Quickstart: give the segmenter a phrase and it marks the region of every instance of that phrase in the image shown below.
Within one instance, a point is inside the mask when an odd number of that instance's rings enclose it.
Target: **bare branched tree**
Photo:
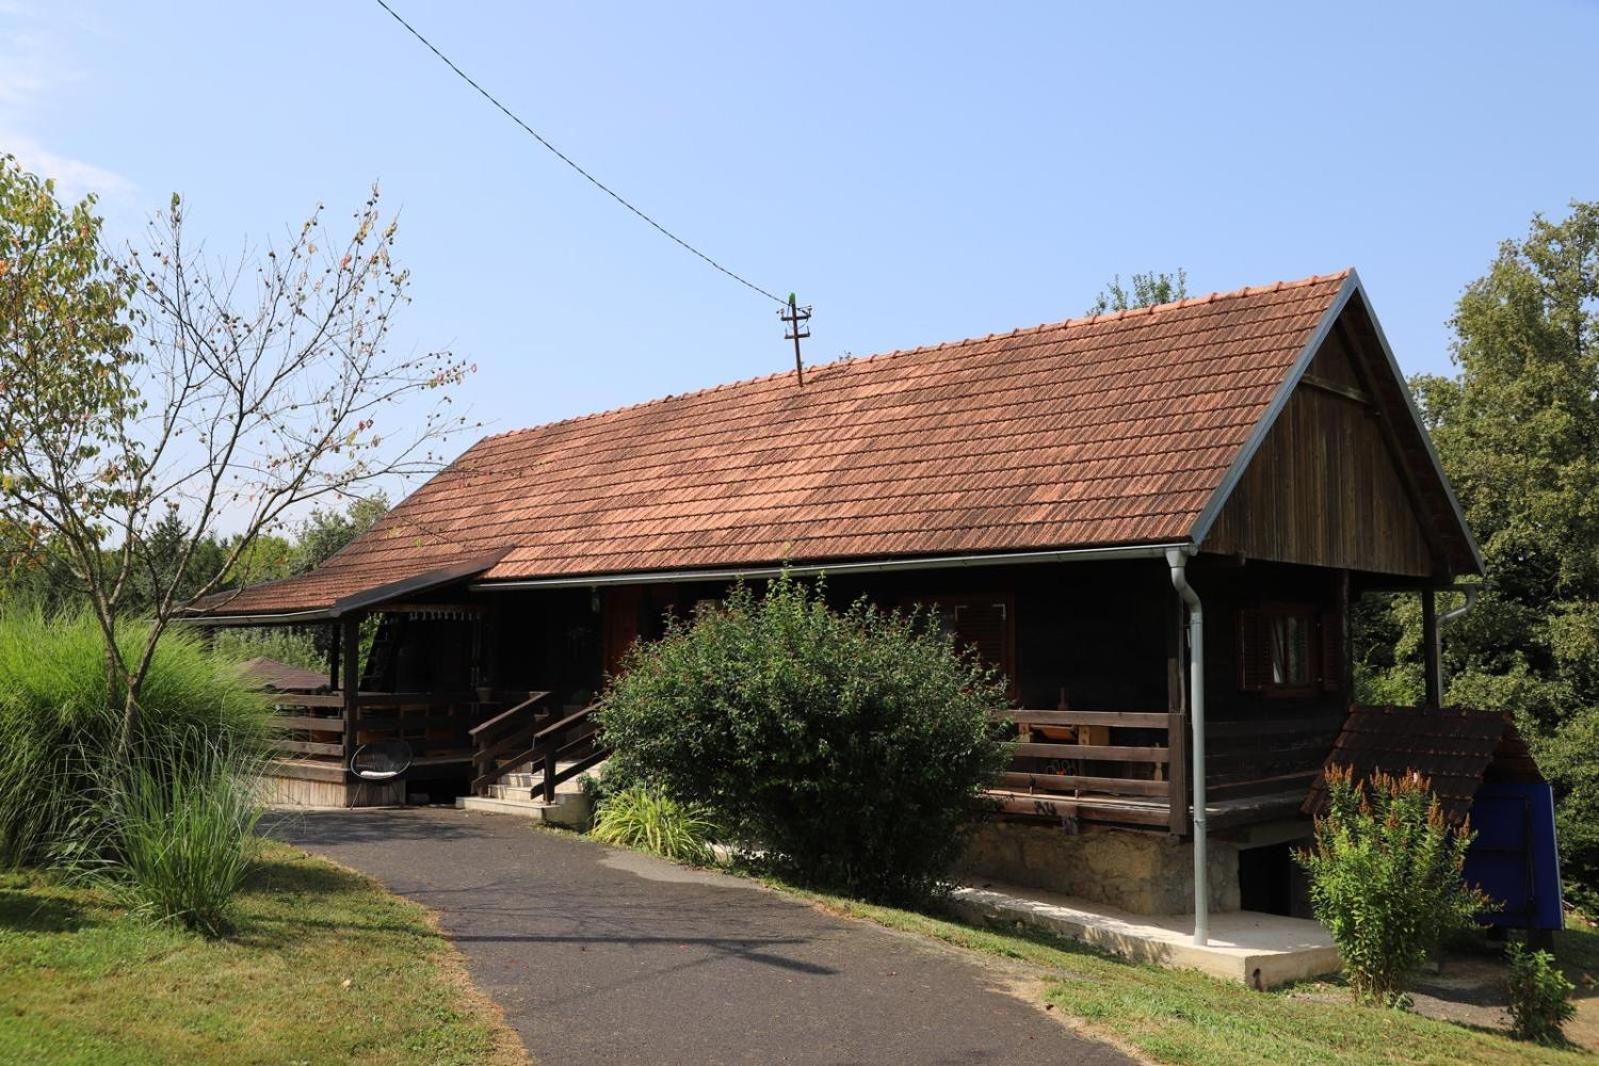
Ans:
[[[117,261],[97,260],[106,284],[128,295],[104,354],[89,369],[101,376],[112,403],[90,396],[78,411],[58,369],[0,379],[0,454],[5,472],[4,527],[36,553],[58,555],[82,585],[106,641],[109,697],[124,713],[124,741],[131,744],[140,724],[140,692],[160,638],[191,595],[218,591],[259,536],[279,528],[309,502],[335,496],[358,496],[396,478],[439,468],[443,441],[466,422],[451,410],[449,389],[473,369],[446,351],[396,354],[388,346],[393,315],[408,302],[408,274],[391,259],[397,225],[382,219],[375,187],[346,238],[332,241],[318,210],[280,247],[224,264],[185,241],[182,204],[176,196],[150,227],[148,244]],[[153,583],[153,603],[139,639],[127,640],[124,604],[133,585]],[[16,359],[33,362],[50,354],[38,345],[17,348]],[[229,534],[221,555],[196,551],[223,531]],[[31,418],[41,401],[51,418]],[[192,572],[204,558],[208,574]]]

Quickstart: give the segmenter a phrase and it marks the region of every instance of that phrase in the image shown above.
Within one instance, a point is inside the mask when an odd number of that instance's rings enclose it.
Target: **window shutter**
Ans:
[[[1238,686],[1243,691],[1255,692],[1262,691],[1271,675],[1272,658],[1264,616],[1258,608],[1243,608],[1238,613],[1238,654]]]
[[[953,634],[959,646],[972,648],[984,663],[1002,671],[1008,671],[1008,628],[1006,604],[972,601],[957,604],[953,609]]]
[[[1330,612],[1322,615],[1320,619],[1321,653],[1320,659],[1321,687],[1326,691],[1337,691],[1342,687],[1344,670],[1344,647],[1342,618],[1338,613]]]

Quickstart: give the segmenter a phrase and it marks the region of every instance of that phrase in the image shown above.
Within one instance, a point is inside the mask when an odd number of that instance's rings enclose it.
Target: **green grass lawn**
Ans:
[[[1593,1063],[1594,1057],[1581,1051],[1546,1048],[1514,1041],[1504,1036],[1394,1010],[1364,1007],[1345,1001],[1340,989],[1322,988],[1314,1000],[1293,989],[1262,993],[1199,974],[1119,961],[1066,940],[1041,934],[1001,932],[975,928],[936,917],[777,886],[834,912],[1021,963],[1040,979],[1047,1001],[1092,1034],[1104,1036],[1158,1062],[1204,1066],[1235,1066],[1241,1062],[1303,1065],[1396,1063],[1440,1065]],[[1562,933],[1560,952],[1566,962],[1599,957],[1599,937],[1589,928]]]
[[[70,888],[33,874],[0,874],[0,1063],[317,1063],[354,1061],[389,1064],[526,1063],[521,1046],[490,1003],[468,984],[458,956],[433,927],[425,909],[388,893],[364,877],[280,845],[269,843],[240,901],[239,933],[228,940],[207,941],[188,933],[152,926],[122,913],[97,892]]]

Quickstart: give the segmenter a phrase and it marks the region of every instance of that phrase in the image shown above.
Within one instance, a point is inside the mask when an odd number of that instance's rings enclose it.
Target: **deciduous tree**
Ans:
[[[464,421],[449,408],[449,391],[470,369],[448,352],[395,353],[389,346],[392,316],[408,302],[409,274],[392,260],[397,226],[381,216],[376,188],[355,214],[349,236],[334,239],[317,211],[279,247],[224,263],[187,240],[179,197],[150,226],[148,244],[116,260],[102,251],[92,200],[65,209],[48,185],[8,160],[0,174],[0,309],[5,310],[3,375],[0,379],[0,449],[5,527],[21,550],[56,557],[82,586],[106,640],[109,698],[123,709],[125,738],[130,743],[138,728],[140,690],[161,635],[189,597],[218,590],[262,540],[316,501],[363,494],[396,477],[437,468],[437,445]],[[148,591],[146,635],[132,654],[118,653],[120,627],[139,584]],[[219,542],[223,547],[198,575],[192,568]]]
[[[1420,376],[1412,382],[1433,439],[1488,564],[1482,593],[1473,610],[1446,627],[1444,651],[1449,702],[1515,712],[1539,749],[1540,761],[1557,786],[1569,873],[1599,887],[1599,798],[1589,742],[1599,730],[1599,381],[1599,203],[1578,203],[1559,221],[1536,216],[1525,239],[1503,242],[1487,273],[1467,287],[1454,315],[1456,377]],[[1413,597],[1400,597],[1377,610],[1362,680],[1367,695],[1389,700],[1419,697],[1420,619]]]

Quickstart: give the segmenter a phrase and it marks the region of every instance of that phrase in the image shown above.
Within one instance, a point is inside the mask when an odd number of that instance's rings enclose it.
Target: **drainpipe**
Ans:
[[[1174,548],[1166,552],[1173,585],[1187,608],[1190,679],[1188,693],[1191,733],[1192,828],[1194,867],[1194,922],[1193,941],[1196,946],[1205,946],[1208,941],[1208,848],[1206,814],[1206,787],[1203,613],[1200,599],[1188,582],[1186,574],[1187,552]]]
[[[1465,598],[1461,604],[1437,615],[1433,634],[1437,645],[1434,652],[1435,656],[1434,660],[1438,665],[1438,681],[1441,698],[1444,681],[1441,652],[1442,630],[1444,625],[1464,615],[1472,609],[1482,586],[1478,584],[1462,588]]]

